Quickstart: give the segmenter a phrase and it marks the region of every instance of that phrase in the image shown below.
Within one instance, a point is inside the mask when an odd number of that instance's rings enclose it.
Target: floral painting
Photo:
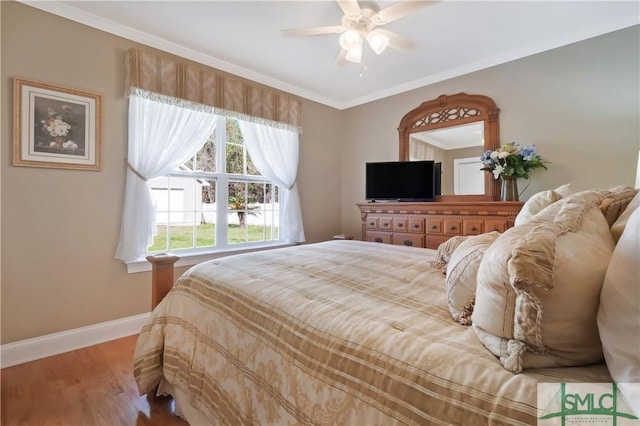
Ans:
[[[83,156],[85,152],[85,106],[46,98],[35,98],[35,127],[34,132],[35,144],[34,151],[47,152],[57,152],[75,155]]]
[[[14,83],[14,165],[20,166],[94,170],[101,170],[101,143],[100,126],[101,96],[97,94],[70,88],[15,78]]]

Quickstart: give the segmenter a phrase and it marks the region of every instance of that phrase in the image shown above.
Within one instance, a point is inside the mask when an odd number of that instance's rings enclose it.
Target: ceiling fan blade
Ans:
[[[324,26],[305,28],[293,29],[281,30],[282,34],[286,36],[310,36],[341,33],[345,31],[344,27],[340,25],[334,26]]]
[[[414,48],[415,44],[410,40],[396,33],[383,28],[376,28],[376,31],[385,35],[389,40],[389,46],[395,49],[403,51],[408,51]]]
[[[433,1],[425,1],[405,0],[393,4],[379,11],[376,15],[376,22],[381,25],[394,21],[425,7],[436,3]]]
[[[357,1],[358,0],[337,0],[338,5],[346,16],[351,17],[357,17],[361,15],[361,9]]]
[[[341,49],[335,60],[334,64],[338,66],[344,65],[346,62],[346,57],[347,51],[343,49]]]

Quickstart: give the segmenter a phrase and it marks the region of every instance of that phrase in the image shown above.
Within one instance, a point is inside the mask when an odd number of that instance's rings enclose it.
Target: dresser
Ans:
[[[523,202],[503,202],[491,201],[469,202],[392,202],[358,203],[362,220],[362,232],[363,240],[375,242],[436,249],[438,245],[454,236],[461,235],[476,235],[493,231],[503,232],[514,225],[515,218],[522,207]]]

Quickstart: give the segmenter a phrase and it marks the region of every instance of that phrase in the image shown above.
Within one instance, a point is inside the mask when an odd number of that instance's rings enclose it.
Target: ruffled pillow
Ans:
[[[487,249],[479,267],[475,304],[472,319],[474,330],[483,344],[499,358],[505,369],[518,374],[525,368],[540,368],[584,365],[599,362],[603,356],[596,320],[601,288],[614,246],[609,226],[598,206],[602,200],[612,194],[606,191],[586,191],[563,198],[549,206],[525,223],[507,230]]]
[[[617,243],[621,236],[624,230],[631,215],[640,205],[640,191],[631,201],[628,205],[616,220],[611,227],[611,231],[615,242]]]

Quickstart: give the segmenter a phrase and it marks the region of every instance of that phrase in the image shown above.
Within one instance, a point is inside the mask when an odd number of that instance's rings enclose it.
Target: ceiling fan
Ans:
[[[432,2],[426,1],[404,0],[379,10],[368,7],[360,7],[357,0],[336,0],[343,13],[340,25],[326,26],[283,30],[282,33],[287,36],[312,36],[330,34],[340,34],[339,41],[341,49],[336,60],[336,64],[342,64],[346,61],[360,63],[362,59],[364,40],[376,54],[380,54],[388,47],[403,50],[410,50],[414,45],[412,41],[382,27],[386,24],[401,18],[420,9]]]

